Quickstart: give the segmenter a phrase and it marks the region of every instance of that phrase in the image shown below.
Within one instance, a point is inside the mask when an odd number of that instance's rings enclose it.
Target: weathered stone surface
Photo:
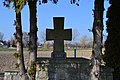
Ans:
[[[4,80],[4,73],[0,73],[0,80]]]
[[[19,80],[18,71],[5,71],[4,76],[4,80]]]
[[[90,75],[89,72],[90,74],[89,61],[87,59],[81,58],[77,59],[73,58],[59,59],[61,60],[57,59],[45,59],[41,58],[43,59],[38,59],[38,61],[40,65],[39,64],[40,70],[40,71],[44,71],[42,72],[46,71],[48,73],[46,73],[48,77],[48,80],[89,80]],[[40,75],[39,76],[40,78]]]
[[[90,76],[91,78],[90,74],[91,70],[90,61],[89,59],[81,58],[73,58],[59,59],[61,60],[57,59],[43,58],[38,58],[39,74],[36,76],[38,76],[38,80],[40,79],[43,80],[90,80]],[[113,70],[110,68],[101,66],[101,70],[100,74],[101,72],[100,80],[113,80],[113,76],[112,74]]]
[[[54,59],[51,60],[50,57],[50,53],[52,52],[48,51],[42,51],[38,52],[38,63],[36,80],[48,80],[53,77],[54,79],[54,74],[53,74],[54,72],[59,73],[58,69],[59,70],[63,69],[62,70],[60,73],[61,74],[56,74],[62,76],[63,71],[67,71],[65,72],[70,73],[66,75],[67,74],[64,74],[68,77],[68,75],[69,77],[70,80],[71,80],[70,78],[75,77],[76,73],[76,71],[77,69],[72,68],[74,67],[68,68],[66,67],[69,67],[68,63],[75,63],[80,65],[83,66],[79,68],[80,73],[79,73],[82,79],[79,80],[85,80],[82,78],[87,77],[89,77],[84,75],[90,75],[86,73],[86,72],[90,70],[90,66],[84,68],[84,66],[88,66],[89,61],[90,63],[90,57],[89,59],[91,52],[91,50],[79,50],[77,54],[77,56],[78,57],[74,58],[73,57],[73,51],[67,51],[67,55],[69,58],[64,59],[60,59],[61,61]],[[13,71],[17,71],[19,69],[15,68],[16,59],[14,59],[13,53],[15,52],[0,52],[0,60],[1,58],[0,65],[0,69],[1,67],[0,72],[2,73],[6,72],[8,73],[12,73],[7,76],[13,76],[14,79],[15,77],[17,75],[12,75],[13,73]],[[99,80],[113,80],[113,76],[112,75],[113,69],[110,68],[105,66],[102,66],[100,72],[101,70],[101,79]],[[25,52],[25,62],[26,64],[29,58],[28,53],[29,52]],[[56,70],[56,68],[54,67],[58,66],[57,71],[53,71],[55,70],[54,69]],[[2,75],[0,79],[6,76],[4,75]],[[64,69],[61,67],[65,67],[65,69]],[[13,80],[11,77],[11,79],[9,80]],[[19,79],[15,79],[14,80],[18,80]],[[83,58],[87,58],[88,59],[85,59]],[[44,57],[49,57],[47,58]],[[71,56],[72,58],[70,58]],[[81,56],[82,58],[80,58]],[[53,66],[55,65],[56,65],[56,66]],[[71,75],[70,77],[69,75],[70,75]],[[78,76],[77,78],[79,78]],[[41,57],[43,58],[40,58]],[[57,76],[56,77],[57,79]]]
[[[64,40],[72,40],[72,29],[64,29],[64,17],[55,17],[53,18],[54,24],[54,30],[52,29],[46,29],[46,40],[54,40],[53,50],[52,55],[53,53],[52,58],[66,58],[66,55],[64,51]]]
[[[111,72],[115,71],[111,68],[106,66],[101,66],[100,74],[101,80],[113,80],[113,73]]]
[[[90,74],[91,68],[89,64],[90,64],[90,59],[80,58],[73,58],[59,59],[61,60],[57,59],[45,58],[39,58],[41,57],[37,58],[37,63],[38,63],[37,65],[36,80],[90,80]],[[105,66],[101,66],[100,73],[100,80],[113,80],[113,74],[112,76],[113,69]],[[16,71],[5,71],[4,75],[4,79],[7,80],[18,80],[18,72]]]

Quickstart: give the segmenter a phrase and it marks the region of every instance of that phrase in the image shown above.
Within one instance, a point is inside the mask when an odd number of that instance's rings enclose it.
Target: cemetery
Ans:
[[[54,75],[52,76],[51,77],[51,78],[55,78],[55,74],[63,76],[62,78],[64,77],[65,79],[66,80],[68,79],[66,78],[72,78],[70,77],[65,77],[62,75],[65,73],[67,75],[72,75],[73,79],[77,74],[77,78],[78,80],[83,79],[83,80],[85,79],[89,80],[90,75],[88,73],[90,69],[89,70],[90,66],[90,56],[92,56],[87,54],[91,54],[91,50],[86,51],[83,50],[77,51],[77,56],[79,57],[75,58],[74,57],[74,51],[67,51],[66,54],[67,58],[65,59],[63,59],[59,61],[59,59],[55,61],[53,61],[55,60],[50,58],[51,56],[52,51],[48,52],[50,51],[43,51],[38,52],[38,55],[37,62],[38,60],[36,80],[49,80],[47,79],[51,76],[47,74],[50,73]],[[0,77],[3,78],[5,79],[3,80],[17,80],[14,78],[18,78],[18,71],[19,71],[17,67],[15,65],[17,61],[16,60],[13,55],[14,52],[13,51],[11,52],[0,52],[0,59],[2,59],[0,64],[0,74],[1,72]],[[113,69],[112,69],[108,67],[105,67],[104,65],[102,66],[101,66],[103,70],[101,70],[102,75],[101,75],[103,79],[101,80],[110,80],[112,79],[112,75]],[[29,58],[28,55],[27,57],[28,52],[26,52],[25,55],[26,64],[27,66],[27,62]],[[50,68],[50,69],[49,73],[48,71],[49,69],[47,68]],[[71,70],[68,72],[67,69]],[[73,73],[74,71],[75,75],[73,75]],[[55,71],[54,70],[55,70],[56,67],[56,70],[57,71]],[[60,73],[60,74],[57,73],[61,72]],[[54,72],[52,72],[53,70],[54,71]],[[52,71],[51,72],[51,70],[52,69]],[[73,70],[72,72],[72,68]]]
[[[37,57],[36,80],[90,80],[92,67],[90,59],[92,51],[90,50],[89,49],[89,54],[87,51],[88,56],[82,55],[84,56],[80,55],[78,58],[78,54],[76,57],[76,51],[73,51],[71,58],[70,56],[70,52],[66,53],[64,50],[64,40],[71,40],[72,38],[72,29],[63,29],[65,28],[60,26],[64,26],[64,17],[55,17],[53,18],[54,24],[54,28],[55,30],[50,29],[46,29],[46,39],[49,40],[54,40],[55,42],[54,41],[53,51],[49,52],[48,50],[46,53],[46,54],[49,53],[49,56],[43,54],[43,58],[42,55],[40,55]],[[15,63],[17,62],[14,57],[15,56],[11,56],[10,52],[7,60],[3,60],[7,58],[4,57],[4,58],[1,57],[2,60],[6,62],[5,63],[1,61],[3,63],[0,63],[1,73],[2,78],[4,75],[4,80],[16,80],[20,77],[18,77],[19,72],[18,68],[15,67]],[[104,65],[101,65],[100,68],[100,80],[113,80],[112,75],[113,77],[112,71],[113,73],[113,69]],[[25,64],[28,65],[28,58],[27,53],[25,59]],[[83,52],[82,54],[85,54],[85,52],[81,50],[81,51],[78,53]],[[4,69],[3,67],[4,65]],[[57,27],[58,26],[60,27]],[[7,62],[8,61],[10,62]]]
[[[72,18],[71,19],[66,16],[64,15],[57,14],[57,16],[52,16],[51,20],[53,23],[51,27],[47,28],[44,25],[45,31],[45,35],[41,35],[44,39],[42,43],[44,44],[39,44],[38,41],[38,31],[43,29],[40,25],[40,27],[37,25],[43,23],[47,25],[48,27],[47,21],[43,19],[43,22],[42,20],[38,23],[39,19],[37,15],[39,8],[37,8],[38,4],[40,5],[48,3],[49,1],[53,4],[57,4],[60,0],[8,0],[4,0],[3,2],[3,6],[9,9],[12,3],[12,7],[14,10],[15,16],[14,24],[13,24],[15,31],[13,35],[14,35],[14,39],[12,38],[11,37],[11,41],[4,41],[4,37],[3,39],[4,34],[0,31],[0,80],[120,80],[120,60],[119,56],[120,48],[119,50],[120,44],[120,40],[119,42],[120,34],[119,25],[120,19],[120,15],[119,11],[120,5],[119,6],[120,1],[116,0],[106,0],[109,1],[109,5],[107,11],[105,12],[106,17],[104,17],[104,12],[106,7],[105,3],[105,0],[94,0],[93,3],[94,9],[92,9],[93,13],[90,15],[93,15],[93,22],[92,29],[88,29],[88,31],[92,33],[92,45],[87,45],[92,47],[88,48],[83,41],[84,44],[82,44],[78,45],[77,47],[73,45],[71,49],[71,44],[68,45],[67,42],[73,40],[74,35],[73,30],[74,26],[72,24],[72,27],[66,26],[66,24],[70,24],[71,22],[66,23],[66,21],[70,19],[71,21],[75,21],[73,19],[75,15],[69,16]],[[29,15],[29,23],[23,20],[26,18],[27,20],[26,14],[23,18],[22,11],[26,4],[29,11],[27,14]],[[105,22],[104,18],[106,19],[106,27],[105,25],[107,35],[105,40],[103,43],[104,31],[104,22]],[[78,3],[82,0],[70,0],[70,3],[75,5],[77,6],[81,5]],[[23,32],[24,25],[21,24],[25,22],[30,30],[27,32]],[[47,14],[47,15],[53,12],[57,13],[57,10],[55,11],[50,10]],[[77,20],[74,25],[76,25],[81,21]],[[85,17],[77,17],[79,18],[83,18],[83,19],[88,15],[87,14],[83,16]],[[84,20],[82,24],[86,24],[87,22],[88,21]],[[53,41],[50,45],[49,41]],[[79,12],[77,15],[81,15]],[[89,4],[88,2],[85,7]],[[45,16],[46,12],[42,17]],[[9,19],[5,22],[10,21]],[[5,24],[6,23],[1,21],[1,22]],[[76,12],[72,11],[74,12],[72,13],[78,13]],[[79,46],[83,45],[81,48]],[[71,12],[68,14],[72,14]],[[82,28],[84,28],[84,26],[82,26]],[[87,28],[84,29],[85,31]],[[59,12],[60,13],[63,11]],[[80,11],[83,12],[85,11]],[[91,25],[86,25],[89,26]]]

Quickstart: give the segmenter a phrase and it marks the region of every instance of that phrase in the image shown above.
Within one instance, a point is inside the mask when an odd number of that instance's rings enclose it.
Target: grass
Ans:
[[[13,48],[0,48],[0,51],[15,51],[17,49]]]
[[[0,51],[16,51],[16,48],[0,48]],[[41,51],[52,51],[54,49],[50,48],[39,48],[36,50]],[[27,48],[22,49],[25,51],[29,51],[29,49]]]

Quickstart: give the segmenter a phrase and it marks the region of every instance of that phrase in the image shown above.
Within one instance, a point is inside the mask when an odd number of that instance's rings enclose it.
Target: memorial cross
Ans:
[[[52,57],[55,58],[66,58],[66,53],[64,51],[64,40],[72,40],[72,29],[64,29],[64,17],[54,17],[53,19],[54,25],[54,29],[46,29],[46,40],[54,40],[53,50]]]

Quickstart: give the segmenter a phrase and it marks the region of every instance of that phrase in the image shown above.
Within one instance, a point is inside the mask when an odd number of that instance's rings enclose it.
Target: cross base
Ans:
[[[65,59],[66,57],[66,53],[65,52],[57,51],[56,52],[52,52],[51,57],[51,58],[60,59]]]

